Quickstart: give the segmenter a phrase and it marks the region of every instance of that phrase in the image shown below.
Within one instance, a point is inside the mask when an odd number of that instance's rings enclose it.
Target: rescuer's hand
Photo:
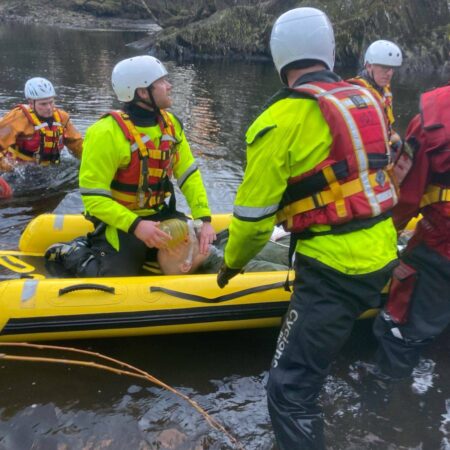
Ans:
[[[141,220],[136,227],[134,234],[137,238],[141,240],[149,247],[162,248],[166,248],[171,236],[160,229],[159,226],[160,222],[155,222],[148,220]]]
[[[209,250],[209,246],[214,242],[216,238],[216,234],[214,229],[211,224],[212,223],[207,222],[203,222],[200,229],[199,236],[199,250],[202,255],[208,254]]]

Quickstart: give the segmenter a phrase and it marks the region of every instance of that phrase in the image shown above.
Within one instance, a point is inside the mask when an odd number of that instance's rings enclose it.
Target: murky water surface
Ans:
[[[0,366],[0,450],[53,449],[228,449],[235,448],[222,433],[212,429],[201,415],[183,399],[148,382],[92,368],[50,364],[3,361]],[[274,441],[266,406],[264,385],[278,330],[264,330],[71,342],[66,344],[112,356],[144,369],[191,398],[222,424],[249,450],[273,449]],[[334,365],[321,397],[326,419],[326,433],[330,449],[427,450],[450,449],[449,333],[444,334],[425,354],[412,379],[398,384],[391,393],[373,391],[361,383],[360,364],[370,362],[375,346],[370,330],[370,321],[359,322],[343,352]],[[243,171],[245,130],[264,102],[280,86],[271,65],[211,62],[179,65],[167,62],[174,89],[174,112],[183,120],[187,135],[200,165],[214,212],[229,212]],[[115,104],[109,79],[112,67],[122,58],[136,54],[127,44],[141,37],[138,33],[60,30],[0,24],[0,64],[3,70],[0,90],[0,115],[23,100],[23,86],[28,77],[45,76],[54,82],[58,96],[58,103],[71,113],[75,124],[84,133],[89,125]],[[26,223],[37,214],[54,210],[76,212],[80,207],[77,191],[77,161],[66,153],[60,166],[48,169],[27,167],[6,176],[16,192],[13,199],[0,205],[0,248],[14,248]],[[433,86],[434,80],[425,80],[414,85],[396,85],[394,91],[398,128],[402,133],[411,116],[417,110],[419,91]],[[9,354],[77,358],[73,354],[1,349]]]

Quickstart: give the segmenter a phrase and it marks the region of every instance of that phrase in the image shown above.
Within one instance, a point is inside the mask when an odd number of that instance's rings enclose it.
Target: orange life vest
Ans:
[[[110,115],[116,120],[130,144],[131,148],[131,158],[128,167],[117,171],[111,185],[112,196],[116,201],[130,209],[156,208],[162,204],[164,200],[171,192],[169,178],[171,174],[173,162],[176,152],[178,142],[175,137],[175,130],[171,119],[165,112],[161,111],[162,117],[158,117],[158,124],[161,131],[161,135],[158,146],[145,134],[139,133],[127,114],[119,110],[110,112],[106,115]]]
[[[58,163],[60,159],[60,154],[64,146],[64,128],[61,121],[61,116],[58,109],[54,109],[52,127],[47,123],[40,120],[34,111],[27,105],[18,105],[34,128],[35,132],[31,137],[18,136],[16,143],[12,148],[15,157],[19,159],[27,161],[34,160],[38,163]]]
[[[387,139],[386,123],[380,105],[370,92],[357,86],[342,81],[333,83],[314,82],[301,85],[294,90],[317,100],[322,113],[329,126],[333,139],[333,143],[328,157],[312,170],[288,180],[288,186],[283,196],[277,218],[289,230],[298,234],[313,225],[338,225],[347,223],[356,219],[366,219],[380,217],[397,203],[397,194],[388,171],[390,163],[390,151]]]

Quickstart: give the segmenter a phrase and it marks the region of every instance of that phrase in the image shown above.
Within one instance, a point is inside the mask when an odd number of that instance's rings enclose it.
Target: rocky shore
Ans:
[[[288,9],[299,6],[316,6],[327,12],[335,27],[337,47],[337,65],[343,67],[357,67],[365,49],[372,40],[383,38],[392,40],[400,45],[404,54],[404,64],[398,75],[405,79],[415,76],[436,76],[444,81],[450,77],[449,51],[450,13],[448,0],[398,0],[394,3],[381,0],[312,0],[308,2],[295,0],[173,0],[169,2],[161,0],[52,0],[2,0],[0,7],[0,21],[19,21],[23,23],[46,23],[51,26],[91,29],[144,30],[150,35],[135,45],[142,51],[149,51],[163,58],[183,59],[202,58],[221,58],[270,60],[268,45],[271,27],[277,16]]]

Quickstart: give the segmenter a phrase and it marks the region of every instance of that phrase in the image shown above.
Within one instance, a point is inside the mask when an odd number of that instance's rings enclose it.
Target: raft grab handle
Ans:
[[[228,294],[219,296],[214,298],[209,298],[193,294],[173,290],[161,287],[153,286],[150,287],[150,292],[161,292],[174,297],[198,302],[203,303],[220,303],[255,293],[281,288],[283,288],[286,282],[278,282],[275,283],[264,285],[254,287]]]
[[[115,288],[113,287],[103,285],[99,284],[89,283],[81,283],[83,284],[78,284],[70,286],[68,286],[59,290],[59,296],[61,296],[67,294],[71,292],[82,290],[97,290],[112,294],[115,294]]]

